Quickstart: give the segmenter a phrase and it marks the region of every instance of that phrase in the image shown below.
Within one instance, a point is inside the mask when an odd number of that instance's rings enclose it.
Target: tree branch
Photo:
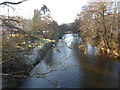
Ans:
[[[28,1],[26,0],[21,0],[23,1],[16,2],[11,2],[7,1],[0,3],[0,5],[5,5],[9,4],[16,5],[24,2],[24,1]]]
[[[12,19],[4,19],[0,18],[0,20],[2,20],[4,22],[8,21],[12,21],[14,22],[21,23],[19,21],[11,18]]]

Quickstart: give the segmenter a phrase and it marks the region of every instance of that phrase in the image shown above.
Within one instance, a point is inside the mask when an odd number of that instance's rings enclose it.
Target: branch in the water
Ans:
[[[24,1],[28,1],[26,0],[21,0],[23,1],[16,2],[11,2],[7,1],[0,3],[0,5],[8,5],[6,4],[16,5],[24,2]]]

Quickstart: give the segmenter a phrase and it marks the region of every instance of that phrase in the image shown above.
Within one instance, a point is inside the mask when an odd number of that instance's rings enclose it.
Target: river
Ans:
[[[31,71],[29,77],[26,77],[22,83],[20,87],[21,88],[117,88],[118,86],[118,69],[119,63],[117,62],[110,61],[109,59],[104,56],[96,56],[92,55],[94,50],[93,51],[93,47],[89,46],[89,51],[90,55],[85,55],[82,51],[78,49],[76,45],[79,44],[80,40],[80,38],[78,38],[76,34],[65,34],[58,42],[54,48],[48,50],[47,54],[45,56],[41,61],[41,62],[34,67]]]

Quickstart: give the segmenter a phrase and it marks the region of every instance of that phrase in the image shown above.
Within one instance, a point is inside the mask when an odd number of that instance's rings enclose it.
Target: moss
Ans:
[[[45,46],[45,43],[40,43],[40,46]]]

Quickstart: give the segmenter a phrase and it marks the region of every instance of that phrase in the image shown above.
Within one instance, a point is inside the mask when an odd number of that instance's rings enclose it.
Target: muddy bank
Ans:
[[[44,46],[40,46],[36,47],[29,51],[29,53],[24,55],[21,55],[10,60],[2,63],[2,74],[3,72],[2,79],[2,87],[5,88],[17,88],[18,85],[21,81],[22,80],[24,79],[25,75],[27,75],[32,68],[38,63],[40,62],[40,61],[44,56],[49,48],[51,48],[53,43],[52,42],[48,42],[50,43],[46,43]]]

